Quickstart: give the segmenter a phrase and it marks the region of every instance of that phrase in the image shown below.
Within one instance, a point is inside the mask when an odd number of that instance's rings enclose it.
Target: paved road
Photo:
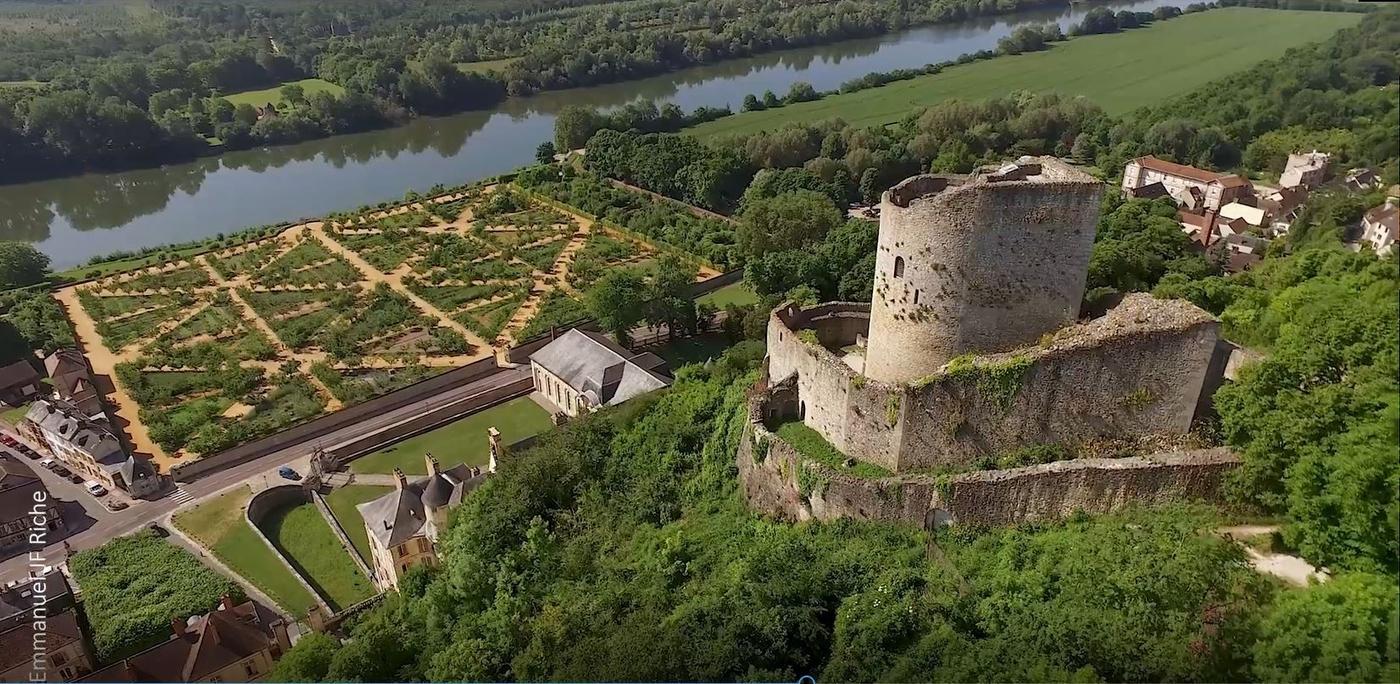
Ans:
[[[89,526],[66,539],[72,551],[95,547],[114,537],[130,533],[195,500],[220,492],[262,473],[306,456],[317,442],[328,448],[360,437],[409,417],[458,401],[530,376],[528,367],[503,370],[486,377],[341,429],[308,443],[271,452],[248,462],[206,475],[191,483],[181,484],[162,498],[154,501],[138,501],[125,511],[108,512],[82,491],[69,495],[65,489],[54,492],[61,498],[71,500],[77,497],[87,497],[84,506],[93,518]],[[22,554],[0,562],[0,582],[22,578],[28,573],[26,557]],[[47,548],[47,563],[58,564],[64,559],[63,544],[56,541]],[[45,483],[54,486],[57,476],[46,472]],[[80,486],[65,483],[70,490]]]

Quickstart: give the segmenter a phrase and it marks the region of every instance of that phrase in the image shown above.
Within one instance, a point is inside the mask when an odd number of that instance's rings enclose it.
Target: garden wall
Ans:
[[[270,453],[300,445],[356,423],[479,379],[500,370],[494,358],[486,358],[423,380],[414,384],[276,433],[191,462],[178,465],[171,469],[171,476],[176,480],[187,482],[205,474],[250,461]]]
[[[403,422],[331,449],[329,453],[341,463],[450,423],[469,415],[516,398],[528,395],[533,389],[532,379],[528,376],[514,382],[487,391],[452,404],[434,409]]]

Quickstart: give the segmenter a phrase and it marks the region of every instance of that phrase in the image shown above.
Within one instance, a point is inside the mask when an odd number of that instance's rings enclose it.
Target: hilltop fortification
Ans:
[[[1209,379],[1219,341],[1217,321],[1189,302],[1131,294],[1099,318],[1078,318],[1102,189],[1095,179],[1059,160],[1042,156],[979,171],[966,178],[915,176],[884,193],[873,302],[780,306],[769,317],[765,374],[751,400],[748,433],[738,459],[749,505],[783,517],[860,517],[912,521],[935,509],[929,519],[1009,522],[1058,515],[1073,509],[1109,510],[1132,500],[1211,497],[1235,458],[1225,451],[1203,458],[1094,459],[1078,460],[1080,454],[1134,454],[1146,443],[1181,448],[1203,395],[1218,384]],[[787,423],[802,423],[842,454],[843,462],[809,458],[779,435]],[[1047,471],[1001,476],[987,468],[1025,465],[1026,452],[1060,454],[1068,461]],[[949,491],[926,497],[936,474],[948,488],[978,486],[977,496]],[[907,492],[918,492],[928,511],[904,510]],[[839,479],[842,502],[859,501],[849,506],[824,497],[826,486]],[[944,508],[939,502],[963,501],[959,508]]]

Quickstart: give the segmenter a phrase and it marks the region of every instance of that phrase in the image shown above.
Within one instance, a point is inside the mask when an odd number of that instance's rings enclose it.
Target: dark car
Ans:
[[[285,479],[296,481],[300,480],[302,476],[289,466],[284,466],[278,469],[278,474]]]
[[[110,499],[104,502],[104,506],[110,511],[116,512],[128,508],[128,504],[123,501],[114,499]]]
[[[18,441],[8,435],[0,435],[0,442],[2,442],[6,445],[14,447],[14,446],[18,446]]]
[[[21,448],[21,452],[26,457],[32,460],[38,460],[42,458],[40,454],[31,449],[25,448]]]
[[[83,475],[76,473],[72,473],[66,477],[67,479],[75,484],[82,484],[85,482],[85,478]]]
[[[61,477],[68,478],[72,476],[72,472],[65,467],[61,465],[55,465],[52,467],[52,471],[57,474]]]

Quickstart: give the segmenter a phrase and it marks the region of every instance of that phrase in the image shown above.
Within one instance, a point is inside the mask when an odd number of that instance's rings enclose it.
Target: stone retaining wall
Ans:
[[[1239,458],[1225,449],[1206,449],[1118,459],[1078,459],[1005,470],[980,471],[944,476],[922,475],[863,478],[803,458],[794,447],[763,427],[764,396],[750,402],[750,419],[740,446],[737,461],[741,489],[751,509],[786,520],[855,518],[929,528],[945,524],[1004,525],[1063,518],[1079,511],[1097,514],[1112,512],[1132,503],[1151,505],[1184,500],[1221,501],[1220,487],[1227,472],[1239,466]]]
[[[307,502],[307,491],[300,485],[289,484],[271,487],[255,494],[248,502],[244,514],[246,524],[250,525],[257,536],[273,555],[317,602],[317,606],[327,615],[332,613],[327,601],[288,560],[263,532],[260,524],[270,512],[289,505]]]

